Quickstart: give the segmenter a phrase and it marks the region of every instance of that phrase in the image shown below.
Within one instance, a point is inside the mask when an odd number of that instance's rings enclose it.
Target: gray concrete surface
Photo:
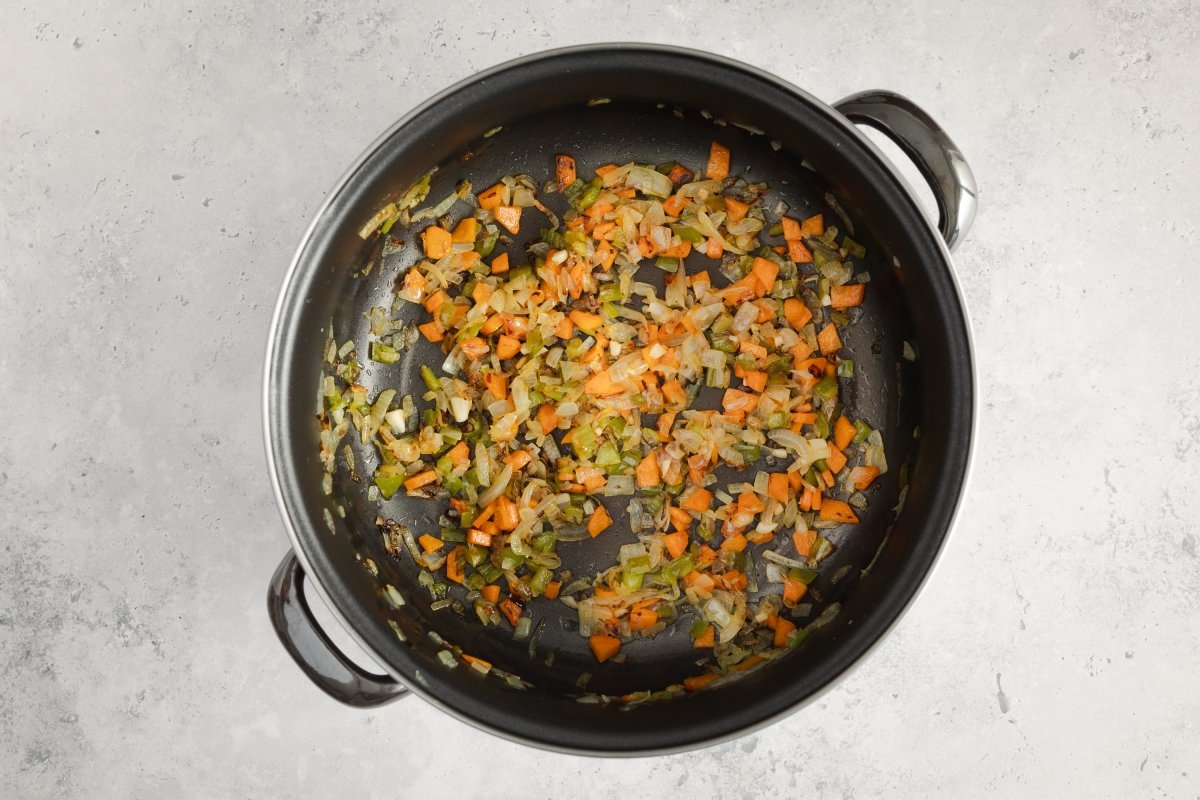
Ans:
[[[1197,260],[1200,158],[1200,13],[1191,1],[1030,3],[818,2],[788,10],[767,2],[438,4],[324,3],[4,3],[0,35],[0,535],[0,797],[43,798],[726,796],[730,797],[1200,797],[1200,532],[1200,264]],[[258,412],[260,363],[270,308],[291,250],[326,189],[369,140],[417,101],[484,66],[547,47],[614,37],[689,43],[768,68],[830,101],[859,88],[891,87],[929,107],[963,147],[979,176],[981,216],[956,261],[973,317],[982,399],[976,473],[945,560],[916,607],[866,664],[813,706],[754,736],[701,752],[654,760],[604,761],[539,753],[469,729],[416,699],[372,713],[340,708],[310,686],[276,643],[263,611],[266,580],[287,545],[265,477]]]

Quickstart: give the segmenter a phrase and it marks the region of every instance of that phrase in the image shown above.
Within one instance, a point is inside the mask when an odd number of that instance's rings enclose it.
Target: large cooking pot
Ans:
[[[269,614],[285,647],[315,684],[340,701],[365,708],[413,693],[475,726],[540,748],[596,754],[641,754],[684,750],[742,734],[795,709],[843,676],[891,628],[929,575],[954,519],[970,461],[975,397],[969,327],[948,254],[973,220],[975,184],[962,155],[931,118],[911,102],[890,92],[862,92],[830,107],[764,71],[715,56],[668,47],[616,44],[558,50],[513,61],[470,78],[423,104],[378,139],[332,190],[305,235],[288,270],[271,326],[265,373],[265,433],[271,480],[292,546],[269,587]],[[462,177],[484,187],[502,175],[522,172],[544,179],[556,152],[571,152],[581,163],[686,161],[701,164],[718,131],[749,179],[769,181],[791,208],[844,214],[867,249],[871,286],[863,320],[845,331],[858,375],[842,394],[853,414],[883,428],[890,464],[860,524],[830,534],[838,547],[813,586],[814,616],[836,603],[841,611],[800,648],[734,680],[668,701],[627,705],[615,699],[640,690],[662,690],[698,670],[686,629],[629,643],[626,663],[596,664],[564,605],[541,600],[533,615],[546,620],[532,658],[528,642],[449,611],[433,611],[411,558],[388,555],[375,520],[380,515],[420,528],[434,525],[446,501],[403,497],[374,503],[340,458],[332,496],[323,492],[317,418],[323,347],[332,320],[338,339],[365,342],[367,308],[389,304],[396,271],[415,260],[415,250],[381,257],[378,239],[365,242],[357,233],[364,222],[432,166],[439,165],[430,198],[444,197]],[[940,207],[940,232],[928,223],[897,172],[855,124],[875,126],[916,162]],[[313,619],[303,593],[313,586],[351,636],[390,674],[372,675],[341,654]],[[421,396],[417,366],[442,360],[435,346],[423,342],[393,366],[374,365],[359,380],[374,394],[388,385]],[[584,575],[612,561],[619,535],[562,548],[565,563]],[[465,651],[496,666],[486,677],[456,658]],[[576,684],[584,671],[592,673],[586,694]],[[610,506],[619,530],[624,520],[614,502]]]

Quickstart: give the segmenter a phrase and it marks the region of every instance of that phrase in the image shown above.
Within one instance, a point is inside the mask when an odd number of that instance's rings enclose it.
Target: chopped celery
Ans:
[[[441,385],[439,380],[431,368],[425,364],[420,367],[420,375],[427,388],[431,391],[437,392],[441,390]]]
[[[481,258],[486,258],[490,256],[494,250],[498,240],[499,232],[495,232],[486,234],[476,242],[474,249],[479,254]]]
[[[836,378],[832,376],[824,376],[813,388],[813,393],[817,396],[826,401],[834,399],[838,391],[838,386]]]
[[[531,593],[535,596],[540,596],[544,593],[553,576],[551,570],[545,567],[539,567],[533,575],[530,581],[529,588]]]
[[[576,207],[581,211],[586,210],[592,206],[598,198],[602,191],[602,184],[600,178],[595,178],[590,181],[577,199]]]
[[[400,359],[400,353],[394,348],[381,342],[376,341],[371,343],[370,354],[371,359],[380,363],[387,364],[394,364]]]
[[[860,444],[865,441],[872,431],[872,428],[864,421],[860,419],[855,421],[854,425],[856,432],[852,440],[856,444]]]

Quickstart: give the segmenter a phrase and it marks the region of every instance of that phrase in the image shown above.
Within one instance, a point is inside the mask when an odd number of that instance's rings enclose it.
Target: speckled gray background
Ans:
[[[16,798],[417,797],[711,796],[728,797],[1200,797],[1200,497],[1200,263],[1197,228],[1200,217],[1200,7],[1191,1],[1047,3],[821,2],[783,12],[771,2],[434,4],[320,3],[98,4],[7,1],[0,25],[0,536],[0,796]],[[620,37],[691,44],[755,63],[831,101],[859,88],[894,88],[933,110],[970,158],[982,186],[980,219],[956,261],[974,321],[982,399],[975,477],[944,561],[916,607],[866,664],[813,706],[754,736],[689,756],[617,762],[537,753],[472,730],[415,699],[372,713],[340,708],[309,685],[278,645],[263,613],[265,583],[287,544],[266,480],[258,414],[260,362],[270,309],[291,250],[325,191],[368,141],[415,102],[482,67],[545,47]]]

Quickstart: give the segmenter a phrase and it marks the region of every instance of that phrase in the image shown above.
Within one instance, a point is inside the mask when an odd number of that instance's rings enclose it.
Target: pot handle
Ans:
[[[386,704],[407,695],[408,690],[389,677],[371,674],[355,664],[338,649],[317,623],[306,600],[303,587],[305,574],[293,551],[289,550],[272,577],[267,596],[269,615],[274,628],[285,648],[309,679],[330,696],[347,705],[364,708]]]
[[[852,95],[834,104],[834,108],[853,122],[875,128],[887,136],[912,160],[927,182],[936,199],[939,211],[939,228],[949,248],[953,250],[971,228],[977,208],[977,187],[973,173],[960,150],[935,120],[914,102],[898,94],[883,90],[871,90]]]

